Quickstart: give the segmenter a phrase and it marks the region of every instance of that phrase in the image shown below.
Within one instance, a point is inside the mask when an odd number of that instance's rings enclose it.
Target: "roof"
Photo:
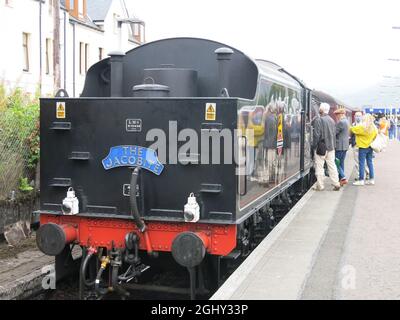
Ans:
[[[290,86],[293,87],[298,88],[300,84],[300,81],[296,78],[284,71],[284,69],[277,64],[273,62],[266,60],[260,59],[256,59],[255,62],[260,72],[265,75],[265,76],[271,80],[279,82],[284,85]]]
[[[80,20],[70,16],[70,21],[73,21],[100,31],[102,31],[99,27],[95,22],[100,21],[104,21],[106,17],[111,5],[114,0],[87,0],[87,15],[84,20]],[[60,0],[61,7],[65,9],[65,0]]]
[[[94,21],[104,21],[106,17],[111,5],[113,1],[114,0],[87,0],[87,14],[93,22]],[[65,0],[60,0],[60,2],[61,6],[65,8]]]
[[[114,0],[87,0],[87,13],[91,20],[94,21],[104,21],[106,17],[111,5],[113,1]]]
[[[88,27],[93,29],[97,31],[103,32],[103,30],[98,26],[88,17],[87,16],[84,20],[76,19],[75,17],[71,16],[69,18],[70,23],[77,23]]]

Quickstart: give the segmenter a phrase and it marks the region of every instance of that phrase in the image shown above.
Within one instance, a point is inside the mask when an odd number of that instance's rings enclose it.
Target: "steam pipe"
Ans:
[[[136,188],[138,181],[138,176],[140,169],[140,167],[136,167],[133,171],[131,176],[130,187],[130,197],[131,213],[136,225],[138,228],[144,235],[146,245],[147,253],[149,254],[153,254],[150,238],[148,232],[147,232],[145,223],[141,220],[137,204],[136,193]]]
[[[138,177],[140,169],[141,168],[137,167],[133,170],[131,177],[130,186],[130,197],[131,213],[136,225],[141,232],[143,232],[147,229],[143,221],[141,220],[137,204],[136,192],[136,188],[138,181]]]
[[[95,283],[95,281],[91,281],[91,282],[86,279],[86,274],[88,263],[90,259],[93,255],[95,252],[90,250],[89,253],[87,253],[81,265],[81,270],[80,275],[83,282],[87,287],[92,287]]]
[[[110,96],[113,97],[122,97],[123,95],[123,58],[126,54],[120,51],[114,51],[107,54],[110,56],[111,76],[110,74],[111,82]]]
[[[213,52],[217,55],[218,65],[218,80],[219,89],[218,95],[227,96],[229,96],[229,73],[230,61],[232,58],[232,54],[235,52],[231,49],[226,47],[222,47],[217,49]]]

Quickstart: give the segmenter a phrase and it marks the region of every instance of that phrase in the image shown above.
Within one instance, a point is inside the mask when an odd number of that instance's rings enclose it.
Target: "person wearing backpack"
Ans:
[[[355,134],[356,144],[359,149],[359,180],[353,183],[353,185],[362,186],[366,184],[371,185],[375,184],[374,178],[373,153],[371,146],[372,143],[377,136],[378,130],[375,125],[373,117],[369,114],[365,114],[360,124],[351,127],[351,132]],[[364,180],[365,166],[366,161],[369,169],[369,179],[366,183]]]
[[[324,190],[324,165],[326,162],[328,169],[329,177],[333,185],[333,190],[336,191],[340,190],[340,186],[337,168],[335,162],[335,151],[336,129],[334,120],[329,115],[330,105],[326,103],[321,103],[319,108],[320,116],[314,123],[313,138],[313,147],[315,151],[314,159],[315,163],[315,170],[317,181],[314,190],[320,191]]]

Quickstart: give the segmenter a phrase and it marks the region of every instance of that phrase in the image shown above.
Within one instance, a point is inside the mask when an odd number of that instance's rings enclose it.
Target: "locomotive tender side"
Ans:
[[[69,244],[80,244],[86,251],[82,264],[81,276],[86,277],[85,267],[92,254],[104,248],[112,269],[128,256],[136,257],[127,261],[133,271],[139,264],[138,249],[149,252],[170,252],[180,265],[191,268],[201,263],[206,253],[217,256],[226,256],[236,248],[243,247],[243,232],[258,213],[272,200],[309,174],[311,163],[310,139],[311,127],[310,91],[298,80],[273,63],[260,60],[254,61],[236,49],[210,40],[187,38],[176,38],[152,42],[129,51],[126,55],[115,52],[89,69],[86,78],[85,87],[80,98],[57,97],[52,99],[41,99],[41,224],[37,238],[39,248],[47,254],[61,256],[69,250]],[[73,188],[79,204],[79,213],[71,216],[62,205],[68,188]],[[195,220],[195,212],[186,212],[188,197],[193,194],[200,216]]]

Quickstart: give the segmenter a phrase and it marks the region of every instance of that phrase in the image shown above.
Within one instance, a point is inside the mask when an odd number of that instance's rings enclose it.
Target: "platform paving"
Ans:
[[[344,252],[338,272],[338,281],[336,282],[334,299],[400,299],[400,211],[399,207],[400,201],[400,142],[392,141],[385,153],[376,155],[375,163],[376,167],[376,185],[371,188],[363,187],[359,188],[354,207],[354,213],[346,239]]]
[[[394,140],[384,153],[377,154],[375,159],[376,173],[376,185],[359,187],[349,184],[339,192],[327,191],[318,192],[311,190],[301,199],[282,221],[210,299],[216,300],[241,299],[395,299],[400,297],[400,212],[396,206],[397,201],[396,194],[400,194],[400,168],[396,163],[400,156],[400,143]],[[350,175],[353,171],[352,152],[349,152],[346,165],[346,173]],[[325,186],[329,186],[328,178]]]
[[[0,300],[8,300],[23,299],[31,296],[41,291],[42,289],[42,280],[45,274],[42,270],[44,267],[53,266],[54,268],[54,257],[47,256],[35,249],[31,249],[20,253],[15,257],[0,260]]]

